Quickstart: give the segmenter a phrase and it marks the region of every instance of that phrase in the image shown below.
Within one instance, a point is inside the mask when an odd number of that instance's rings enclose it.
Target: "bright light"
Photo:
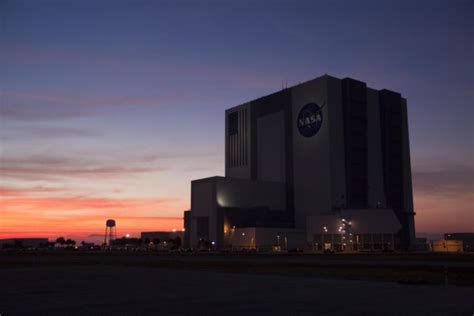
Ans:
[[[184,228],[182,228],[183,233],[186,229]]]
[[[130,234],[126,234],[125,236],[126,238],[130,238]]]
[[[242,236],[245,236],[245,233],[242,233]]]
[[[171,230],[174,232],[176,232],[176,229],[174,228]]]
[[[212,241],[211,244],[214,245],[215,245],[215,241]]]
[[[217,196],[217,204],[222,207],[225,207],[227,203],[226,202],[226,198],[221,194]]]

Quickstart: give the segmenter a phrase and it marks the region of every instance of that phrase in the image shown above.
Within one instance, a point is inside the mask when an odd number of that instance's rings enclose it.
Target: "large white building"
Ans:
[[[348,78],[339,79],[326,75],[226,110],[225,148],[226,176],[196,180],[191,182],[191,211],[185,212],[186,242],[192,247],[211,245],[217,249],[234,248],[301,248],[317,250],[408,249],[415,237],[406,100],[397,92],[371,89],[363,82]]]

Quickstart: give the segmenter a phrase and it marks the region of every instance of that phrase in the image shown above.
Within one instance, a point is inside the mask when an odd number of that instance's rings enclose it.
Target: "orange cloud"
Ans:
[[[9,157],[3,157],[0,167],[0,173],[3,178],[29,180],[52,180],[65,177],[86,178],[95,178],[114,177],[132,174],[156,172],[163,171],[163,168],[155,166],[148,166],[141,164],[143,162],[139,160],[140,165],[132,166],[133,161],[127,163],[127,167],[116,165],[106,165],[97,161],[84,159],[61,157],[38,156],[25,157],[27,158]]]
[[[31,188],[22,188],[10,187],[0,186],[0,197],[13,197],[24,196],[33,195],[37,193],[63,192],[65,190],[61,188],[54,188],[48,187],[38,186]]]
[[[50,216],[46,217],[38,216],[23,216],[18,214],[3,218],[0,222],[0,238],[25,237],[46,237],[50,239],[54,239],[61,236],[78,240],[92,240],[97,241],[104,234],[105,226],[105,220],[109,217],[99,216],[77,216],[73,218],[66,216]],[[180,217],[134,217],[121,216],[117,217],[113,217],[117,223],[117,235],[122,236],[129,233],[133,236],[139,236],[141,231],[170,231],[174,228],[179,229],[183,228],[183,219]]]
[[[105,220],[112,217],[117,221],[119,234],[127,233],[137,236],[142,231],[170,230],[174,228],[179,229],[183,227],[182,212],[187,206],[183,200],[174,198],[118,198],[96,197],[49,197],[37,196],[37,194],[56,192],[63,189],[38,187],[28,188],[20,188],[0,187],[0,238],[23,237],[47,237],[54,239],[60,235],[83,240],[95,240],[90,235],[100,235],[105,226]]]
[[[37,212],[41,214],[62,212],[67,213],[75,213],[72,211],[83,210],[85,214],[90,213],[120,214],[149,212],[158,209],[165,209],[171,211],[176,211],[183,210],[185,206],[182,200],[173,198],[128,198],[78,197],[18,197],[4,198],[0,199],[0,206],[3,214],[13,215],[22,213],[33,214]]]

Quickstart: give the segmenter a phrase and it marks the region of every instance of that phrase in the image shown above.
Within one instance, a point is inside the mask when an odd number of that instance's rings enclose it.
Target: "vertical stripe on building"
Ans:
[[[247,165],[248,158],[248,154],[247,145],[248,144],[247,137],[248,134],[247,129],[247,109],[241,109],[228,114],[228,155],[227,162],[230,168],[242,166]]]

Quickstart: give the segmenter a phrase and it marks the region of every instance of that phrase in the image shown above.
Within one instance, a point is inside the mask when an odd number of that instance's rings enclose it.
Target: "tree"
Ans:
[[[74,246],[76,243],[76,241],[71,239],[67,239],[65,242],[66,245],[70,246]]]
[[[67,242],[66,241],[64,237],[60,237],[56,239],[56,243],[62,245],[63,245]]]

